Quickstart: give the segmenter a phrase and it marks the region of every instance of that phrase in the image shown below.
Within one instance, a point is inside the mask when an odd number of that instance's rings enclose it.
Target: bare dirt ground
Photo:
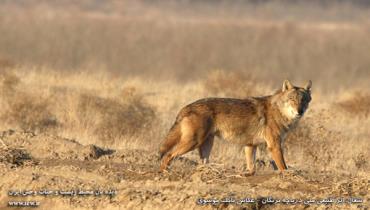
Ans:
[[[162,174],[158,172],[158,154],[137,150],[119,150],[103,149],[93,145],[84,146],[74,140],[51,135],[10,130],[0,133],[3,143],[0,154],[1,180],[0,209],[15,208],[9,206],[9,201],[37,201],[39,205],[37,209],[185,209],[210,209],[214,208],[237,209],[368,209],[370,178],[368,174],[348,175],[327,172],[315,173],[308,171],[292,169],[283,174],[279,174],[271,169],[261,170],[254,176],[243,176],[242,169],[234,166],[217,163],[206,165],[198,164],[196,159],[183,157],[174,161],[169,173]],[[98,190],[103,191],[102,195],[35,195],[9,195],[10,192],[41,191],[43,190],[56,191],[77,191]],[[347,203],[349,198],[363,198],[363,203],[341,204],[317,204],[317,202],[330,197],[337,199],[341,197],[345,198]],[[316,203],[306,204],[302,203],[294,204],[284,204],[290,201],[282,199],[295,199],[299,200],[316,199]],[[264,203],[269,195],[274,199],[281,199],[281,204]],[[256,202],[246,203],[241,203],[241,199],[254,198]],[[230,200],[227,204],[225,198]]]

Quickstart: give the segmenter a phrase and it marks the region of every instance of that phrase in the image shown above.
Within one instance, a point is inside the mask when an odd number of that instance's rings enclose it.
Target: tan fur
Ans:
[[[287,79],[283,84],[282,89],[272,95],[260,97],[252,97],[244,99],[218,98],[207,98],[199,100],[186,106],[180,110],[175,123],[172,127],[160,148],[160,152],[162,160],[161,167],[161,171],[165,170],[172,159],[188,152],[194,149],[198,148],[200,157],[204,162],[208,162],[209,156],[212,148],[214,136],[218,136],[230,142],[236,143],[245,146],[245,152],[248,170],[253,175],[255,171],[254,163],[256,147],[259,144],[266,142],[269,150],[279,170],[282,171],[287,168],[283,157],[282,144],[287,133],[295,126],[306,110],[311,99],[311,95],[310,91],[312,84],[310,80],[305,88],[295,87]]]

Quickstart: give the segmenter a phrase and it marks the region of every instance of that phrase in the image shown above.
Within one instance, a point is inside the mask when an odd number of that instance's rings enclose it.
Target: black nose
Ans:
[[[304,112],[303,109],[299,109],[298,112],[299,115],[303,115]]]

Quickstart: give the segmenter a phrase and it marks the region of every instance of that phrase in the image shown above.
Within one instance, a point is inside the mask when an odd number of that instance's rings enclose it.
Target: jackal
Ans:
[[[311,100],[311,90],[312,82],[309,80],[304,88],[294,86],[287,80],[285,80],[281,89],[272,95],[257,97],[251,97],[244,99],[222,98],[207,98],[201,99],[190,104],[181,109],[177,116],[176,120],[160,147],[160,156],[162,160],[160,168],[162,171],[166,169],[172,159],[176,157],[198,148],[200,157],[206,164],[208,162],[215,135],[228,141],[244,146],[248,173],[255,174],[255,154],[257,145],[266,142],[273,159],[281,172],[287,168],[283,155],[282,144],[286,135],[297,123],[306,111]]]

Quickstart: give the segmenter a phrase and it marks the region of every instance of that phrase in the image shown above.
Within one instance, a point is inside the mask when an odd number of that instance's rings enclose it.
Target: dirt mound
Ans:
[[[114,154],[114,150],[106,149],[101,148],[95,145],[87,145],[85,146],[76,141],[76,140],[64,138],[57,136],[43,133],[37,135],[33,132],[19,131],[9,130],[0,133],[0,136],[2,140],[7,147],[16,148],[20,148],[28,154],[37,159],[43,159],[47,158],[52,159],[75,159],[82,160],[97,159],[104,155]]]

